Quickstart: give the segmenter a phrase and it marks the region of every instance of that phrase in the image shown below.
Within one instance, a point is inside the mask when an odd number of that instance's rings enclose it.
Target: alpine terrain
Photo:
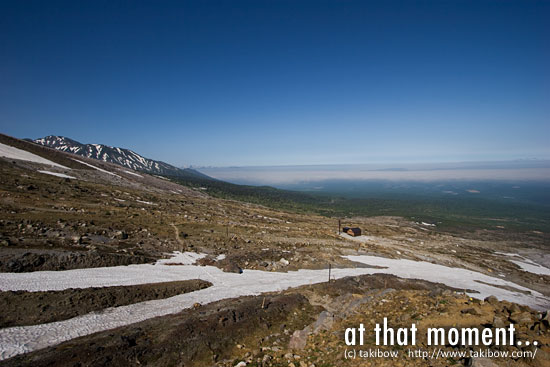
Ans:
[[[272,203],[301,199],[298,193],[266,188],[257,191],[238,185],[189,186],[179,177],[162,177],[156,174],[189,172],[126,150],[98,145],[84,145],[69,139],[49,136],[34,143],[0,134],[0,359],[0,366],[267,366],[288,367],[369,366],[548,366],[550,362],[550,259],[548,253],[549,233],[538,231],[501,233],[492,229],[448,232],[439,225],[397,216],[340,216],[262,205],[259,200],[268,194]],[[446,342],[434,349],[426,339],[426,328],[469,328],[480,331],[507,328],[513,323],[516,330],[514,341],[503,345],[452,345]],[[392,328],[410,328],[413,322],[419,330],[415,345],[376,345],[372,330],[385,319]],[[364,345],[354,347],[369,352],[369,358],[346,359],[344,353],[354,348],[345,343],[346,328],[365,326]],[[343,226],[361,228],[361,233],[339,232],[338,218]],[[239,194],[238,200],[211,195],[214,191]],[[437,350],[438,358],[425,358],[423,353]]]
[[[84,144],[70,138],[61,136],[50,135],[42,138],[31,140],[34,142],[60,151],[72,153],[86,157],[120,165],[133,170],[160,175],[181,177],[196,176],[207,178],[207,176],[202,174],[195,170],[187,168],[183,169],[173,166],[164,162],[146,158],[131,150],[123,148],[109,146],[101,144]]]

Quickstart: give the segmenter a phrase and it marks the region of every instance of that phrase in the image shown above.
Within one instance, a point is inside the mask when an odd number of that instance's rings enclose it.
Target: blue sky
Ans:
[[[197,1],[94,1],[0,1],[0,132],[19,137],[40,137],[51,134],[68,136],[85,143],[101,143],[129,148],[146,156],[178,165],[257,165],[472,161],[550,158],[550,21],[550,2],[526,1]]]

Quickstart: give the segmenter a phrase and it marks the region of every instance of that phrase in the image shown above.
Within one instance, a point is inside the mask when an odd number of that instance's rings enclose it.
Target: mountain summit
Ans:
[[[158,161],[146,158],[131,150],[117,147],[112,147],[101,144],[84,144],[69,138],[61,136],[50,135],[39,139],[31,140],[35,143],[62,151],[71,153],[86,157],[120,165],[127,168],[152,174],[167,176],[187,177],[192,176],[205,178],[209,177],[193,169],[181,169],[161,161]]]

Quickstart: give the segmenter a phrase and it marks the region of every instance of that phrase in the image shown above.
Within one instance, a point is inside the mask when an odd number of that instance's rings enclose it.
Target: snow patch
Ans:
[[[536,274],[543,275],[550,275],[550,269],[535,262],[527,258],[517,255],[522,260],[509,260],[522,268],[522,270]]]
[[[136,198],[136,202],[137,202],[150,205],[158,205],[152,202],[139,200],[138,200]]]
[[[21,149],[16,148],[5,144],[0,143],[0,157],[2,157],[27,161],[43,164],[49,165],[69,170],[70,168],[64,166],[49,160],[42,157]]]
[[[154,265],[163,265],[171,263],[176,263],[186,265],[192,265],[198,260],[207,256],[207,254],[201,253],[186,252],[182,253],[182,252],[177,251],[173,253],[169,259],[162,259],[157,261]]]
[[[123,172],[128,174],[133,175],[138,177],[143,178],[143,176],[139,174],[129,171],[124,170]]]
[[[499,254],[510,257],[515,257],[521,260],[514,260],[510,259],[509,261],[519,266],[523,270],[534,274],[543,275],[550,275],[550,269],[535,262],[518,254],[512,253],[495,252],[495,254]]]
[[[212,287],[164,299],[148,301],[120,307],[110,308],[98,313],[92,313],[67,320],[44,324],[0,329],[0,360],[24,353],[55,345],[74,338],[138,322],[155,317],[179,312],[197,302],[203,304],[229,298],[279,291],[294,287],[326,281],[328,270],[301,270],[284,273],[253,270],[244,270],[242,274],[226,273],[215,267],[190,265],[207,254],[176,252],[172,258],[160,260],[154,265],[150,264],[68,270],[64,271],[41,271],[26,273],[0,273],[0,290],[16,290],[39,291],[154,283],[190,279],[203,279],[213,283]],[[460,289],[470,289],[478,292],[469,295],[478,298],[494,295],[500,299],[527,305],[539,310],[547,309],[550,305],[550,300],[537,292],[510,282],[465,269],[453,268],[426,262],[401,259],[390,259],[373,256],[345,256],[348,260],[386,268],[332,268],[332,276],[336,279],[348,276],[379,273],[393,274],[405,278],[412,278],[438,282]],[[170,263],[181,263],[181,266],[166,266]]]
[[[522,270],[535,274],[542,275],[550,275],[550,269],[543,266],[535,263],[531,261],[530,262],[526,262],[515,260],[508,260],[515,264],[519,266]]]
[[[545,297],[540,293],[508,281],[488,276],[484,274],[460,268],[454,268],[423,261],[416,261],[405,259],[391,259],[373,256],[360,255],[356,256],[343,256],[347,259],[369,265],[385,267],[384,269],[379,269],[374,272],[392,274],[400,277],[421,279],[434,282],[439,282],[458,289],[470,289],[480,293],[469,293],[469,296],[482,299],[490,295],[493,295],[502,300],[528,305],[533,308],[537,309],[541,309],[550,305],[550,299]],[[525,294],[521,292],[515,292],[498,287],[510,287],[522,291],[526,291],[530,294]]]
[[[517,256],[518,257],[522,257],[518,254],[514,253],[507,253],[503,252],[495,251],[494,254],[498,254],[511,257]]]
[[[38,172],[45,174],[46,174],[54,176],[63,178],[76,179],[76,177],[70,176],[62,173],[46,171],[44,170],[38,170]]]
[[[101,172],[106,173],[110,175],[112,175],[120,178],[120,176],[111,172],[105,170],[88,163],[72,158],[70,159],[73,159],[75,161],[90,167],[95,169]]]

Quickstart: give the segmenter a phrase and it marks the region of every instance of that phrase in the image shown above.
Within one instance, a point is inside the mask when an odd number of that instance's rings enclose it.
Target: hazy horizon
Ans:
[[[303,182],[316,182],[328,180],[354,180],[435,181],[458,180],[467,181],[486,180],[509,181],[533,181],[550,182],[550,160],[518,160],[514,161],[478,162],[445,162],[426,164],[354,164],[332,165],[301,165],[259,166],[205,167],[193,167],[197,170],[214,178],[223,180],[238,184],[271,185],[293,184]]]

